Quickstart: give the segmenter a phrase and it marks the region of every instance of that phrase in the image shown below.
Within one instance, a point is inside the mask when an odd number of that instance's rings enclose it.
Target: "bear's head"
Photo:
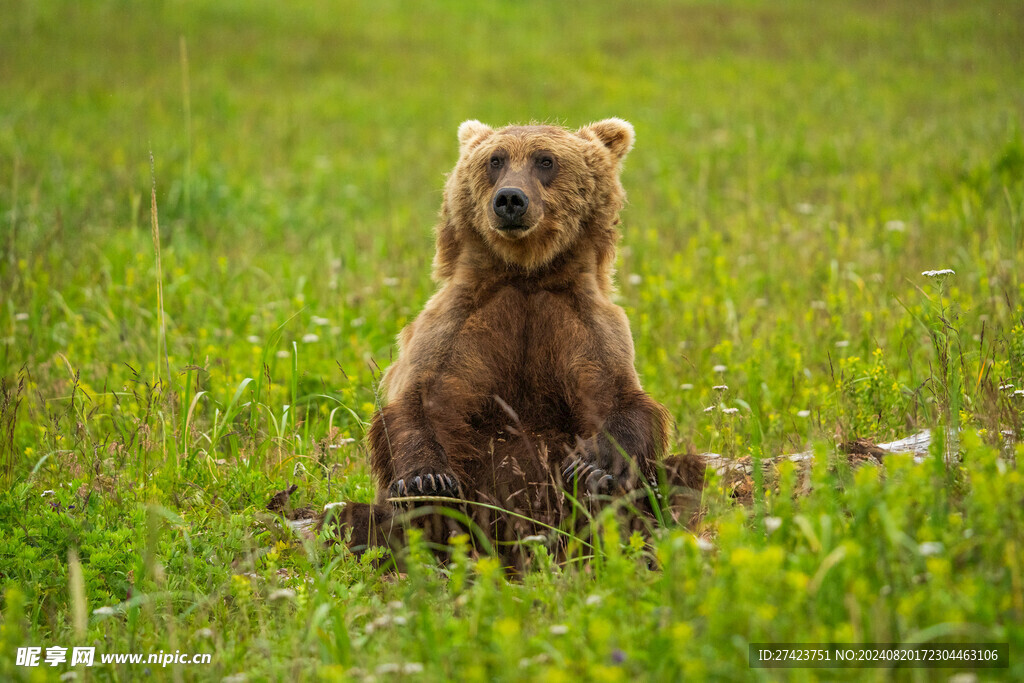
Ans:
[[[546,125],[510,126],[496,130],[474,119],[459,126],[460,158],[446,185],[434,265],[436,278],[443,281],[453,276],[460,259],[484,265],[493,258],[518,271],[537,272],[568,252],[591,254],[598,269],[607,270],[614,257],[618,218],[625,196],[619,180],[620,164],[633,145],[634,133],[631,124],[613,117],[573,131]]]

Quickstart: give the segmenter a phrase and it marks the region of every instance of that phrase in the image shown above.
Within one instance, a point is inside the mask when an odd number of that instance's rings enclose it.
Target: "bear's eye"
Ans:
[[[500,168],[503,164],[503,159],[499,156],[496,155],[491,157],[490,162],[490,166],[495,169]]]
[[[553,159],[549,156],[543,156],[538,159],[537,163],[540,168],[545,169],[551,169],[554,163]]]

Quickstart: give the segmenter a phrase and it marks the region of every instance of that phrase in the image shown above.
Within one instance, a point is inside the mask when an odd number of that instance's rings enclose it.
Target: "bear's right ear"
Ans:
[[[458,137],[460,145],[460,152],[464,152],[485,137],[493,132],[493,129],[477,120],[466,120],[458,127]]]
[[[634,127],[628,122],[619,118],[609,118],[586,126],[577,131],[577,135],[600,143],[608,149],[616,161],[621,162],[632,148],[635,138]]]

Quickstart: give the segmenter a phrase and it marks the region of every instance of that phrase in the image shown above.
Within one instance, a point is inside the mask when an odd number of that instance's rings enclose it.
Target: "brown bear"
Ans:
[[[633,126],[614,117],[572,131],[548,125],[510,126],[496,130],[473,119],[459,126],[460,157],[446,184],[437,235],[433,272],[439,287],[418,317],[400,333],[398,357],[382,377],[386,404],[374,417],[369,434],[371,468],[378,490],[375,507],[352,507],[343,519],[353,528],[352,545],[394,543],[390,511],[399,498],[438,495],[462,500],[467,513],[492,541],[507,543],[561,522],[579,500],[621,495],[647,488],[667,447],[669,417],[665,409],[644,392],[634,367],[634,350],[627,316],[612,300],[618,215],[626,197],[619,179],[621,164],[634,142]],[[684,484],[698,487],[704,472],[689,466]],[[442,542],[435,524],[432,541]]]

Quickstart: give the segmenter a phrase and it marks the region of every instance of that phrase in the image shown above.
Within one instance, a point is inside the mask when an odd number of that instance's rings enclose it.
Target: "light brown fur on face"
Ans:
[[[652,480],[667,443],[667,412],[643,391],[634,367],[634,350],[627,317],[611,300],[618,214],[626,198],[619,181],[620,164],[633,145],[633,127],[619,119],[608,119],[573,131],[551,126],[510,126],[497,131],[475,120],[459,126],[460,157],[446,184],[433,269],[439,288],[418,317],[400,334],[398,358],[384,376],[387,405],[374,416],[370,433],[371,467],[378,489],[377,505],[387,506],[389,498],[411,495],[442,495],[493,505],[551,524],[559,524],[567,508],[566,490],[625,494]],[[470,507],[475,521],[500,541],[534,531],[519,518],[497,515],[484,507]]]
[[[512,126],[496,131],[474,120],[460,125],[460,158],[446,186],[434,264],[435,279],[442,281],[452,276],[459,265],[482,268],[507,266],[535,273],[573,246],[591,253],[579,257],[588,262],[607,289],[611,290],[611,267],[618,235],[615,226],[626,195],[619,182],[620,164],[632,146],[634,135],[631,125],[619,119],[609,119],[573,132],[550,126]],[[524,177],[528,180],[527,194],[531,196],[530,230],[507,236],[496,228],[497,220],[491,207],[495,190]],[[537,152],[547,152],[557,163],[557,172],[546,187],[537,181],[531,165]],[[506,157],[506,171],[499,186],[488,176],[489,162],[496,154]]]

